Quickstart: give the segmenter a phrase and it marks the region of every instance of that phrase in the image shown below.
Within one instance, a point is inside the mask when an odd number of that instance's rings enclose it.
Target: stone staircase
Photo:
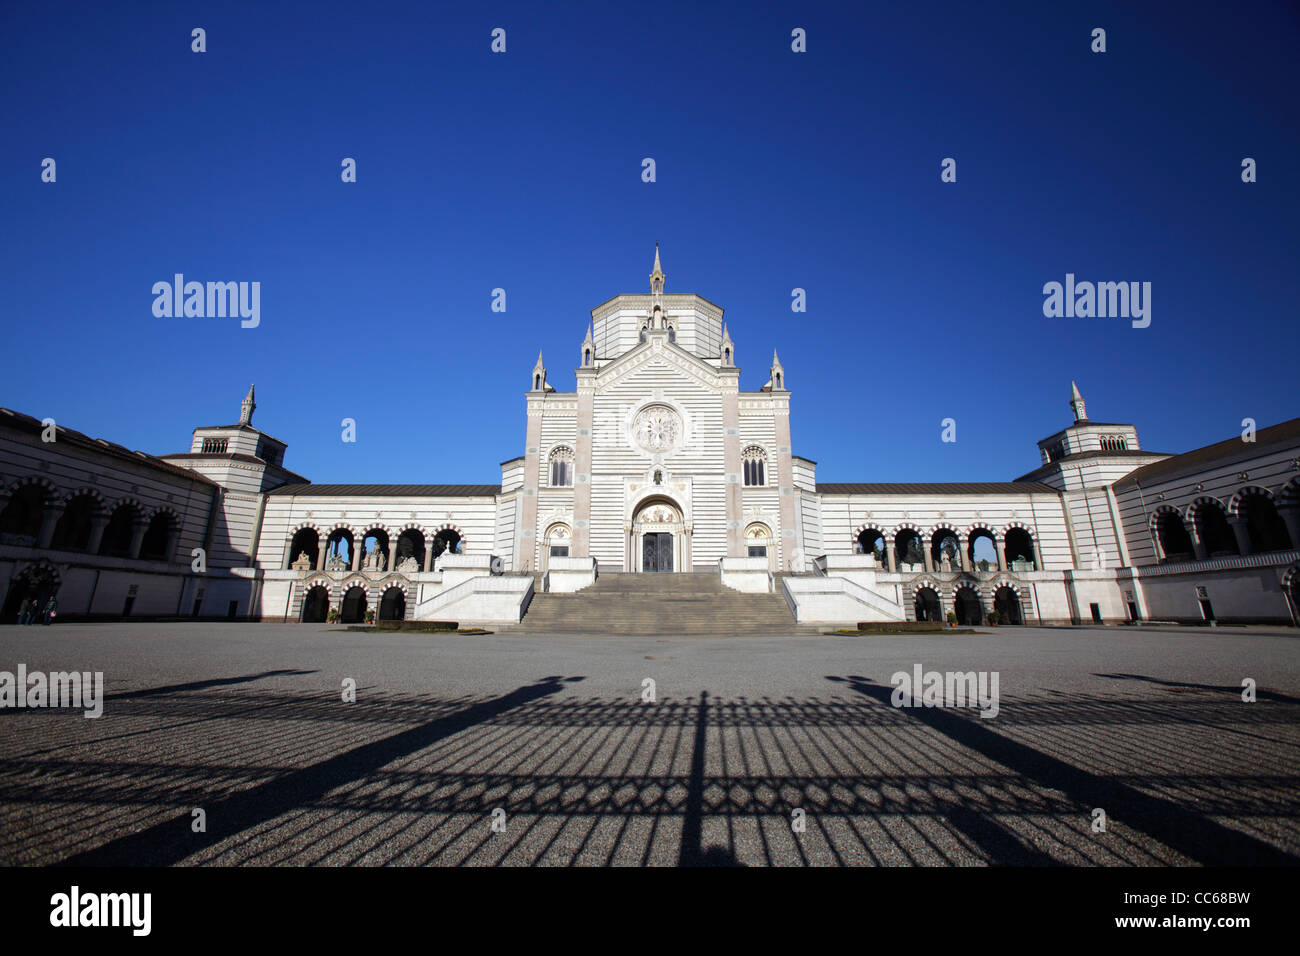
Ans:
[[[797,624],[782,594],[745,594],[723,586],[718,573],[618,573],[602,572],[593,585],[575,593],[536,592],[521,623],[508,629],[508,633],[531,634],[616,635],[794,635],[823,633],[821,627]]]

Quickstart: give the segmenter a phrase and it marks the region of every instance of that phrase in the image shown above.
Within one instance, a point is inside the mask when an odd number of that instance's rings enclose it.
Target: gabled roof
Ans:
[[[1252,458],[1258,455],[1263,446],[1289,442],[1300,443],[1300,417],[1257,430],[1254,443],[1244,442],[1240,436],[1234,437],[1156,462],[1138,468],[1115,483],[1115,487],[1135,482],[1144,482],[1184,470],[1205,467],[1225,461]]]
[[[1034,481],[1034,476],[1050,472],[1055,466],[1076,464],[1086,460],[1102,458],[1113,459],[1128,459],[1157,458],[1166,457],[1167,453],[1154,452],[1138,449],[1127,449],[1123,450],[1095,450],[1072,453],[1046,463],[1016,479],[1018,481]]]
[[[436,498],[488,497],[500,494],[500,485],[465,484],[303,484],[282,485],[266,493],[277,496],[323,497],[391,497]]]
[[[123,461],[128,461],[182,478],[215,487],[217,483],[192,470],[166,462],[157,457],[102,439],[95,439],[72,429],[56,425],[56,435],[57,441]],[[6,426],[25,433],[39,435],[45,428],[41,421],[28,415],[5,408],[0,408],[0,426]]]
[[[1039,482],[1018,482],[925,483],[816,483],[816,493],[824,495],[851,494],[856,495],[978,495],[1045,494],[1058,495],[1057,489]]]

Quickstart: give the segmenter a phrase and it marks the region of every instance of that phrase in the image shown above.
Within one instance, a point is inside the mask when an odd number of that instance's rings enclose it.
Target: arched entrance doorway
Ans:
[[[915,594],[915,620],[920,621],[934,622],[943,620],[939,596],[931,587],[921,587]]]
[[[629,549],[633,566],[630,570],[646,572],[670,572],[687,569],[689,555],[685,548],[685,526],[681,512],[675,504],[665,499],[657,499],[642,504],[637,511],[630,536]]]
[[[983,614],[978,595],[974,589],[968,586],[963,586],[957,590],[954,599],[954,608],[957,618],[957,623],[964,626],[970,626],[982,624]]]
[[[1022,625],[1021,605],[1019,596],[1011,587],[1003,585],[994,594],[994,609],[998,614],[1000,623],[1012,625]]]
[[[745,528],[744,536],[746,547],[746,555],[752,558],[757,557],[766,559],[768,563],[768,569],[772,572],[776,572],[776,549],[770,528],[764,522],[754,522]]]
[[[342,604],[340,619],[342,623],[363,623],[367,606],[366,592],[362,587],[353,586],[345,593]]]
[[[0,623],[9,624],[17,623],[23,607],[28,601],[35,600],[38,612],[43,610],[48,600],[56,595],[61,583],[59,576],[53,567],[43,564],[38,564],[27,567],[12,579],[0,615]]]
[[[382,596],[377,617],[381,620],[402,620],[405,615],[405,595],[402,589],[397,587],[390,587]]]
[[[324,586],[316,585],[309,590],[304,597],[302,606],[301,621],[305,623],[318,623],[327,621],[329,607],[329,592]]]
[[[572,533],[569,526],[562,522],[556,522],[549,526],[541,543],[539,572],[544,573],[549,569],[550,558],[568,558],[571,554]]]

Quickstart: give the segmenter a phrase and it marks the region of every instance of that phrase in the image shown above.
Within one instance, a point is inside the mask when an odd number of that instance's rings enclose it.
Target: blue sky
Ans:
[[[1036,467],[1035,441],[1069,424],[1068,383],[1077,378],[1094,420],[1135,422],[1145,448],[1175,453],[1237,434],[1246,416],[1263,426],[1296,416],[1297,159],[1300,15],[1293,4],[608,4],[258,3],[0,5],[0,289],[7,346],[0,404],[155,454],[186,450],[193,426],[233,422],[249,382],[257,382],[257,425],[290,444],[285,464],[317,482],[496,482],[499,462],[523,453],[525,388],[539,348],[557,388],[569,390],[591,307],[620,292],[643,292],[657,239],[671,291],[697,292],[724,307],[746,390],[760,387],[777,347],[793,394],[794,452],[818,460],[821,481],[1006,480]],[[1070,272],[1082,280],[1152,282],[1152,325],[1136,330],[1124,319],[1044,318],[1042,285]],[[194,280],[261,282],[261,321],[154,317],[152,285],[179,272]],[[1242,157],[1258,160],[1258,183],[1241,183]],[[358,182],[340,182],[342,157],[357,159]],[[957,183],[940,183],[942,158],[957,159]],[[1092,28],[1107,29],[1107,53],[1090,52]],[[790,312],[792,288],[807,289],[807,313]],[[940,442],[942,418],[957,419],[957,443]],[[191,28],[207,30],[207,53],[191,53]],[[357,419],[357,443],[340,441],[342,418]],[[42,158],[56,158],[57,182],[41,183]],[[494,27],[506,29],[507,53],[489,51]],[[641,182],[642,158],[656,159],[657,183]],[[793,28],[807,30],[807,53],[791,52]],[[490,311],[495,287],[507,289],[507,313]]]

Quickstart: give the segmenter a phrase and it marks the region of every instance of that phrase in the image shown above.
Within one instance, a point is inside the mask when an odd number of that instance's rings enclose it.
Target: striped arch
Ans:
[[[323,533],[327,539],[337,531],[346,531],[355,539],[357,532],[356,528],[351,523],[345,522],[338,522],[328,526],[328,530]]]
[[[49,575],[54,584],[56,592],[62,585],[62,580],[56,565],[43,557],[27,563],[19,563],[15,565],[11,580],[16,581],[24,575],[34,569],[42,570]]]
[[[1186,508],[1183,514],[1185,522],[1189,527],[1194,529],[1196,516],[1202,508],[1208,505],[1216,507],[1223,511],[1226,516],[1228,507],[1218,498],[1214,496],[1202,495],[1193,500]]]
[[[6,488],[7,494],[11,497],[25,487],[33,484],[41,486],[51,498],[58,495],[58,490],[54,482],[45,476],[37,475],[27,475],[16,479]]]
[[[414,530],[419,532],[427,537],[427,533],[423,524],[417,521],[409,521],[399,526],[394,526],[394,530],[390,531],[395,537],[399,537],[407,531]]]
[[[1160,518],[1165,515],[1171,515],[1177,518],[1181,522],[1183,522],[1183,513],[1175,506],[1167,504],[1163,504],[1155,508],[1150,514],[1148,518],[1149,529],[1153,534],[1158,532],[1158,526]]]
[[[1237,490],[1230,501],[1228,508],[1228,515],[1232,517],[1239,517],[1242,500],[1248,495],[1257,494],[1271,501],[1275,500],[1273,493],[1264,487],[1256,485],[1248,485]]]
[[[985,586],[990,602],[992,600],[997,591],[1004,587],[1011,589],[1023,603],[1024,594],[1016,583],[1005,577],[999,577],[988,582]]]
[[[944,592],[940,586],[925,576],[911,583],[911,595],[914,602],[921,590],[929,588],[942,598]]]
[[[963,580],[959,579],[953,583],[948,593],[951,599],[955,601],[957,594],[964,589],[968,589],[975,593],[980,599],[982,606],[984,595],[978,582],[972,581],[968,579]]]
[[[290,540],[301,531],[306,530],[314,530],[319,536],[321,533],[320,529],[316,522],[312,521],[303,521],[289,529],[288,534]]]
[[[937,523],[929,529],[929,535],[932,536],[942,531],[950,532],[960,539],[961,535],[960,527],[945,520]]]
[[[160,515],[167,515],[178,529],[180,526],[180,517],[173,507],[169,504],[163,504],[154,509],[146,514],[146,520],[151,521],[156,517]]]
[[[1284,591],[1289,591],[1292,586],[1300,576],[1300,564],[1294,564],[1287,569],[1282,578],[1281,584]]]
[[[382,522],[373,522],[365,525],[363,535],[367,535],[374,531],[381,531],[390,538],[394,536],[388,525]]]
[[[437,535],[443,531],[452,531],[458,536],[462,555],[467,552],[468,539],[459,526],[452,522],[445,522],[432,530],[428,535],[427,542],[431,542]]]
[[[369,595],[371,591],[371,582],[357,574],[342,580],[339,585],[339,594],[344,595],[349,590],[354,587],[359,587],[365,591]]]
[[[900,532],[904,530],[911,530],[924,537],[924,528],[910,521],[903,521],[894,525],[889,533],[891,536],[895,536]]]
[[[1022,530],[1029,534],[1032,539],[1035,535],[1035,529],[1021,520],[1013,519],[1002,526],[999,532],[1000,536],[1004,539],[1009,532],[1016,529]],[[989,528],[990,532],[995,529]]]
[[[124,506],[130,506],[135,508],[140,515],[147,516],[149,512],[140,501],[139,499],[130,495],[126,495],[111,503],[110,512],[115,511]]]
[[[109,510],[107,503],[99,490],[90,486],[84,486],[68,492],[61,498],[61,504],[66,507],[76,498],[84,496],[92,498],[95,502],[95,514],[107,514]]]
[[[393,577],[380,580],[377,584],[377,590],[381,597],[390,590],[395,588],[402,591],[405,596],[409,597],[411,588],[410,582],[405,577]]]
[[[314,576],[299,582],[298,586],[302,588],[304,594],[308,591],[317,586],[323,587],[333,595],[337,583],[318,574]]]
[[[978,521],[966,526],[964,533],[965,538],[968,543],[972,535],[981,532],[987,533],[991,537],[995,539],[995,541],[999,539],[999,532],[997,526],[991,522]]]
[[[1292,479],[1279,490],[1275,499],[1275,504],[1279,507],[1296,506],[1300,506],[1300,476]]]
[[[858,526],[851,534],[851,544],[856,544],[859,539],[864,532],[871,531],[880,535],[883,539],[888,540],[889,536],[886,530],[877,524],[867,523]]]

